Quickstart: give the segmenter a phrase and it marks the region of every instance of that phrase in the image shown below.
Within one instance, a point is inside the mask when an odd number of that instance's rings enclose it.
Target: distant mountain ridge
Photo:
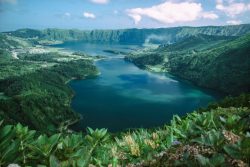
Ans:
[[[240,25],[220,26],[191,27],[177,27],[169,28],[147,29],[130,29],[108,30],[88,30],[66,29],[46,29],[42,30],[28,29],[21,29],[14,31],[8,32],[4,32],[10,35],[23,38],[34,38],[52,40],[70,41],[71,40],[79,40],[91,42],[108,42],[129,43],[133,43],[142,44],[146,42],[161,43],[170,43],[175,42],[187,37],[192,36],[199,34],[211,35],[226,36],[241,36],[249,32],[250,32],[250,24],[244,24]]]

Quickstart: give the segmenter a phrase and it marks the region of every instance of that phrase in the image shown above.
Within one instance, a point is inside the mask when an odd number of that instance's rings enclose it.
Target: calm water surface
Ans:
[[[93,44],[81,42],[69,42],[56,46],[67,49],[85,52],[94,55],[104,55],[110,58],[96,62],[96,65],[102,74],[95,79],[79,80],[73,80],[70,84],[76,94],[72,101],[72,108],[81,114],[83,118],[80,122],[72,127],[76,130],[83,130],[87,127],[98,128],[107,128],[113,132],[120,131],[128,128],[151,127],[159,126],[169,122],[174,114],[183,115],[218,99],[218,96],[211,92],[196,87],[189,83],[181,81],[177,78],[165,73],[151,73],[140,69],[133,65],[132,63],[126,62],[122,59],[123,55],[116,55],[104,52],[102,51],[108,49],[119,50],[124,52],[128,52],[139,47],[135,45],[99,44]]]

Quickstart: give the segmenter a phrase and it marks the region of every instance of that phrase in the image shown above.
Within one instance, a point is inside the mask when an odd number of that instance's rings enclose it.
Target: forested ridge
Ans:
[[[22,29],[5,33],[17,37],[26,38],[30,38],[30,39],[34,38],[37,40],[57,40],[62,41],[79,40],[91,42],[108,42],[129,43],[133,43],[142,44],[146,42],[161,43],[168,43],[168,42],[172,43],[178,41],[187,37],[199,34],[213,35],[224,36],[240,36],[250,31],[250,24],[241,24],[243,25],[221,26],[217,26],[195,27],[178,27],[170,28],[148,29],[135,29],[101,30],[83,30],[71,29],[67,30],[63,29],[46,29],[42,30],[26,29]]]
[[[249,76],[250,66],[250,34],[247,34],[240,37],[223,37],[204,35],[197,35],[189,37],[170,45],[162,45],[156,49],[154,49],[143,51],[136,51],[125,57],[126,60],[131,61],[141,68],[152,70],[155,66],[161,71],[167,71],[177,76],[190,81],[200,86],[220,91],[227,94],[235,95],[249,91],[250,80]]]

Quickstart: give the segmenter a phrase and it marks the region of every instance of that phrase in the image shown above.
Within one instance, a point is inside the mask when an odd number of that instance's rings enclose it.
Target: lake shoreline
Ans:
[[[127,129],[136,129],[142,127],[148,128],[153,127],[159,127],[169,121],[172,117],[172,111],[176,114],[183,115],[188,111],[199,108],[192,106],[197,104],[202,106],[207,105],[206,100],[213,99],[214,95],[210,96],[210,92],[205,93],[204,90],[196,87],[192,84],[184,82],[177,82],[175,77],[169,78],[168,73],[160,74],[162,72],[157,73],[139,69],[135,64],[124,60],[124,56],[120,56],[110,53],[103,52],[102,46],[91,44],[86,44],[89,48],[93,48],[95,50],[84,50],[85,46],[85,43],[74,44],[72,49],[71,46],[63,45],[64,49],[70,49],[77,52],[87,53],[89,55],[104,55],[105,58],[94,60],[96,66],[101,73],[97,79],[70,80],[73,82],[67,82],[71,89],[78,93],[71,98],[71,107],[75,113],[80,113],[84,117],[70,127],[72,130],[80,131],[88,126],[94,128],[107,128],[114,133],[122,131],[127,131]],[[170,101],[176,101],[175,98],[180,99],[179,100],[187,98],[187,103],[190,102],[189,106],[184,110],[178,107],[177,112],[176,111]],[[184,89],[184,94],[181,93],[176,96],[175,94],[168,94],[173,91],[168,86],[169,81],[174,83],[174,89],[181,92]],[[151,112],[152,116],[147,115],[143,118],[139,115],[143,109],[150,115]],[[123,122],[129,118],[131,120],[126,122],[132,126],[126,127]],[[105,43],[104,47],[109,48],[114,47],[113,50],[120,50],[114,46],[107,46]],[[114,122],[114,125],[110,126],[104,123]],[[147,80],[154,83],[147,85]],[[158,89],[162,89],[162,93],[158,92]],[[116,119],[120,119],[122,120],[116,123]],[[119,129],[119,126],[124,126],[124,128]],[[185,89],[187,89],[187,94],[185,95]],[[141,78],[146,81],[141,82]],[[128,85],[123,89],[123,85]],[[129,116],[133,112],[133,117]],[[123,47],[130,48],[127,46],[122,46]],[[129,106],[125,104],[129,102]],[[106,121],[107,117],[111,117]],[[138,122],[138,124],[132,123],[134,122]],[[184,87],[179,89],[179,86]],[[118,127],[115,129],[111,127]],[[121,116],[126,113],[122,118]],[[133,122],[129,123],[132,119]],[[137,76],[139,77],[137,82]],[[153,93],[156,90],[156,94]],[[159,114],[154,114],[155,112]]]
[[[126,57],[124,57],[124,60],[129,62],[133,64],[137,67],[143,70],[153,73],[163,73],[172,75],[174,78],[178,78],[178,80],[182,80],[181,81],[197,87],[197,88],[201,89],[206,92],[214,94],[219,97],[218,98],[218,99],[222,99],[226,97],[227,96],[229,95],[227,94],[226,93],[219,90],[214,89],[200,85],[196,83],[191,80],[182,77],[177,75],[178,74],[173,73],[166,69],[163,69],[163,66],[159,67],[159,64],[158,66],[154,66],[146,65],[145,68],[143,68],[132,61],[126,59]]]

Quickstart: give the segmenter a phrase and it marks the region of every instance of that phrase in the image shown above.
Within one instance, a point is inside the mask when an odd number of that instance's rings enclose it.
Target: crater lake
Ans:
[[[142,128],[157,127],[169,122],[175,114],[181,116],[198,108],[206,106],[211,102],[218,100],[221,96],[212,91],[200,88],[188,82],[182,80],[167,73],[156,73],[150,72],[140,69],[133,64],[124,60],[124,55],[120,53],[130,52],[143,46],[136,45],[109,44],[95,43],[89,43],[77,41],[61,43],[53,46],[68,50],[86,53],[94,56],[98,55],[105,56],[109,58],[96,61],[95,64],[101,74],[97,77],[92,79],[74,80],[69,83],[70,87],[74,90],[75,96],[73,97],[71,105],[74,111],[82,114],[82,119],[76,124],[71,127],[75,130],[84,130],[88,127],[95,128],[106,128],[112,132],[116,132],[131,128]],[[109,51],[114,51],[113,53]]]

